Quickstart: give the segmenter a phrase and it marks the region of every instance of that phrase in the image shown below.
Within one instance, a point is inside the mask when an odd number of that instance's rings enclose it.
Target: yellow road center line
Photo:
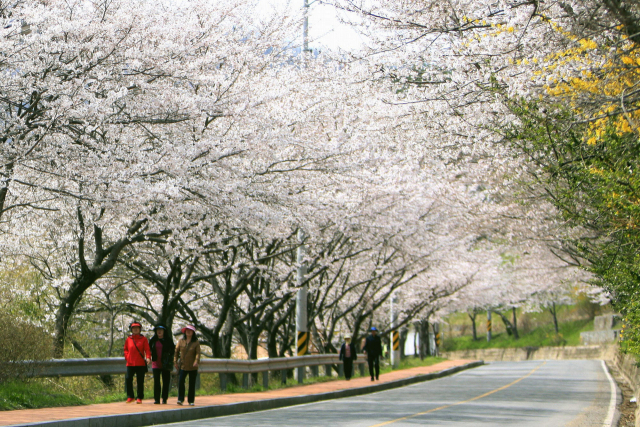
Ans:
[[[372,427],[379,427],[391,424],[400,421],[405,420],[437,411],[466,403],[477,400],[508,388],[516,384],[521,381],[530,376],[543,366],[547,362],[545,361],[526,375],[506,385],[496,389],[472,398],[452,404],[446,405],[429,410],[393,420],[385,422],[371,426]]]

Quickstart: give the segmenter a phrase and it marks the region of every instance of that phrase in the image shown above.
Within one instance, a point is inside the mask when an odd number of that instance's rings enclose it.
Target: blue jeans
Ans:
[[[194,403],[195,399],[195,395],[196,377],[198,372],[197,370],[185,371],[181,369],[179,372],[178,389],[178,401],[183,402],[185,395],[185,385],[187,374],[189,378],[188,403]]]

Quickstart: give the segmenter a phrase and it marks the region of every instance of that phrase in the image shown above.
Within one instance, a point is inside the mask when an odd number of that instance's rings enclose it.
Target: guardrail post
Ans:
[[[301,366],[303,367],[299,367],[297,371],[298,381],[299,384],[302,384],[304,380],[306,368],[305,366]]]
[[[312,376],[314,377],[318,377],[319,375],[319,369],[317,365],[313,366],[311,366]]]
[[[360,363],[359,366],[360,375],[363,376],[365,376],[365,365],[364,363]]]
[[[341,377],[345,376],[344,375],[344,365],[341,363],[339,363],[338,366],[338,375]]]
[[[332,366],[330,365],[325,365],[325,376],[330,377],[332,376]]]
[[[269,371],[264,371],[263,374],[263,388],[266,390],[268,390],[269,386]]]
[[[219,373],[220,388],[222,392],[227,390],[227,374],[225,373]]]
[[[196,376],[195,382],[195,386],[196,390],[199,390],[201,387],[200,374],[199,370]]]
[[[280,371],[281,373],[281,380],[282,384],[286,384],[287,380],[287,371],[288,370],[284,369]]]
[[[247,373],[243,373],[243,387],[244,389],[248,389],[249,387],[249,374]]]

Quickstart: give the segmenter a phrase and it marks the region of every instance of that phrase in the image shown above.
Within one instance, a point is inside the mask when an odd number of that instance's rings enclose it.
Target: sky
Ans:
[[[363,43],[363,38],[353,29],[349,26],[341,23],[340,18],[347,18],[347,12],[341,11],[317,1],[309,0],[310,5],[309,14],[309,44],[310,48],[323,50],[325,48],[333,49],[354,50],[360,47]],[[259,0],[258,9],[258,13],[267,11],[273,8],[280,10],[285,9],[291,13],[302,17],[303,0]]]

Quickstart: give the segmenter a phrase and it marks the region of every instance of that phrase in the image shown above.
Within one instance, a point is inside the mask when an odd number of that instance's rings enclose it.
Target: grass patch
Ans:
[[[74,394],[67,391],[61,390],[53,385],[47,385],[34,381],[24,382],[12,381],[4,383],[0,387],[0,410],[29,409],[47,407],[75,406],[86,404],[83,400]]]
[[[445,338],[443,348],[444,351],[449,351],[473,349],[498,348],[534,347],[553,346],[576,346],[580,344],[580,332],[593,330],[593,320],[576,320],[564,322],[559,324],[559,333],[556,335],[553,325],[547,325],[541,326],[532,330],[528,333],[521,333],[520,338],[516,340],[505,332],[497,333],[492,336],[491,342],[487,342],[486,337],[482,335],[479,340],[474,341],[471,336],[453,337]]]

